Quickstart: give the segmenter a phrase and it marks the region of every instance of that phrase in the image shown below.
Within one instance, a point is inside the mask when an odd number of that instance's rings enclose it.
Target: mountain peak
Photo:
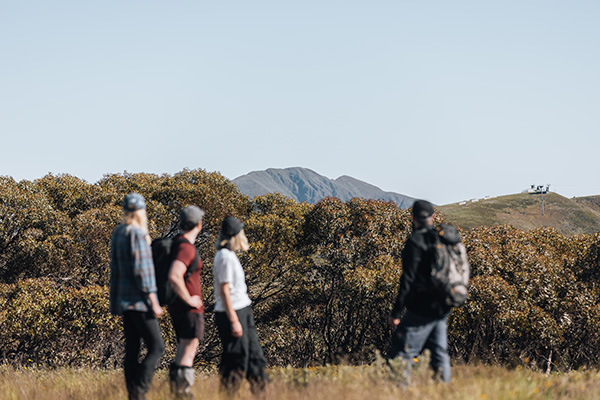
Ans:
[[[334,180],[321,175],[307,168],[297,167],[291,167],[282,169],[272,168],[262,171],[254,171],[236,178],[232,181],[242,193],[250,197],[272,193],[279,193],[300,202],[307,202],[313,204],[326,197],[336,197],[343,201],[347,201],[353,198],[377,199],[396,202],[401,208],[407,208],[411,206],[415,199],[411,197],[392,192],[385,192],[375,186],[346,175],[341,176]]]

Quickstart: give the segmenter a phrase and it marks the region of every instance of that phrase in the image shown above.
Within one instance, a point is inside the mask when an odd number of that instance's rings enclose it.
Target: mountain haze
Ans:
[[[250,197],[272,193],[279,193],[300,202],[305,202],[314,204],[326,197],[336,197],[343,201],[347,201],[355,197],[369,199],[376,199],[395,202],[402,208],[409,208],[413,203],[415,198],[392,192],[386,192],[375,186],[348,176],[342,176],[334,180],[318,174],[310,169],[297,167],[293,168],[277,169],[272,168],[264,171],[255,171],[237,178],[232,181],[242,193]]]

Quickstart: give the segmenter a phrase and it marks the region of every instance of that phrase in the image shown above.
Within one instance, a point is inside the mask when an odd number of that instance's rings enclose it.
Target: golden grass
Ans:
[[[569,199],[555,193],[550,193],[544,196],[545,208],[542,216],[541,199],[540,195],[531,195],[526,193],[501,196],[463,204],[455,203],[437,207],[447,218],[451,222],[465,229],[471,229],[482,225],[489,226],[508,224],[522,230],[545,227],[553,227],[565,236],[584,233],[590,234],[600,231],[600,211],[599,200],[594,198]]]
[[[270,370],[272,381],[264,398],[282,400],[351,400],[366,399],[371,400],[402,399],[455,400],[462,399],[490,400],[517,399],[600,399],[600,373],[596,371],[578,371],[546,375],[523,368],[509,370],[498,366],[453,366],[453,381],[448,384],[435,383],[430,377],[430,371],[423,364],[414,370],[411,387],[403,387],[398,379],[382,365],[366,366],[334,366],[302,369],[282,368]],[[121,371],[68,369],[50,370],[39,367],[22,368],[17,370],[6,366],[0,367],[0,400],[32,399],[49,400],[76,399],[92,400],[99,399],[126,399],[125,387]],[[225,399],[219,391],[219,379],[215,373],[203,374],[198,373],[194,391],[196,399]],[[166,371],[157,371],[153,386],[148,394],[148,400],[170,399]],[[241,400],[254,398],[246,385],[235,398]]]

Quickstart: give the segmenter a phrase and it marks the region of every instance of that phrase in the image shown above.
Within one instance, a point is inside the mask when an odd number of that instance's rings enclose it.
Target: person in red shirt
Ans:
[[[181,210],[180,217],[181,234],[174,240],[173,260],[169,274],[169,280],[177,296],[176,300],[168,306],[178,343],[176,356],[171,365],[169,374],[171,390],[178,398],[192,398],[191,388],[195,379],[193,364],[196,353],[204,337],[204,308],[202,300],[201,281],[201,275],[202,261],[199,257],[194,243],[202,228],[202,220],[204,213],[201,209],[195,206],[187,206]]]

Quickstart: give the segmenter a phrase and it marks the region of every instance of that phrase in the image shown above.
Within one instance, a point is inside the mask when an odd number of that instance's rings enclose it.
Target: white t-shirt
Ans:
[[[245,281],[245,275],[242,267],[235,253],[225,248],[223,248],[216,253],[213,265],[213,277],[214,281],[213,285],[215,292],[215,312],[225,312],[225,307],[220,292],[220,288],[223,283],[229,283],[230,291],[230,297],[232,304],[234,310],[239,310],[250,305],[251,301],[247,294],[247,287]]]

